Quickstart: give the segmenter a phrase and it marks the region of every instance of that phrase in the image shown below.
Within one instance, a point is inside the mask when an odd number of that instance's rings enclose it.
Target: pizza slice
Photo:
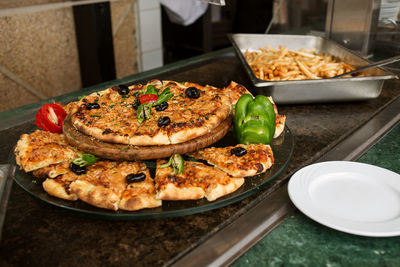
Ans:
[[[150,189],[152,181],[144,164],[138,161],[130,162],[126,161],[120,162],[104,160],[105,161],[99,161],[87,168],[86,174],[80,175],[78,179],[71,183],[70,187],[71,191],[77,195],[79,199],[91,205],[102,208],[114,210],[122,209],[135,210],[142,208],[153,207],[157,205],[161,205],[161,202],[155,200],[155,191]],[[146,174],[146,179],[140,184],[141,180],[128,178],[140,173]],[[137,185],[132,183],[138,183]]]
[[[273,165],[274,161],[273,153],[271,148],[269,145],[259,144],[250,144],[246,145],[240,144],[239,145],[226,147],[212,147],[199,150],[190,154],[188,154],[196,159],[200,159],[204,160],[232,176],[233,177],[244,177],[251,176],[265,172]]]
[[[68,172],[62,175],[60,175],[55,178],[47,178],[42,184],[42,186],[47,193],[52,196],[67,200],[71,200],[74,201],[78,199],[78,195],[71,191],[70,186],[72,182],[76,181],[76,180],[80,177],[71,171],[68,171]]]
[[[213,201],[221,197],[236,191],[244,182],[244,178],[233,178],[224,172],[216,168],[208,166],[202,163],[196,162],[185,161],[183,171],[179,174],[175,174],[172,167],[161,168],[161,166],[167,162],[166,160],[157,160],[156,176],[155,179],[156,185],[157,199],[168,200],[193,200],[200,199],[204,197],[209,201]]]
[[[46,131],[36,130],[30,134],[22,134],[14,150],[17,164],[27,172],[42,168],[50,165],[69,161],[76,157],[76,150],[68,144],[65,139],[63,134],[53,133]]]
[[[154,181],[151,177],[149,171],[144,164],[141,164],[140,169],[136,173],[132,173],[128,175],[126,179],[128,184],[126,189],[122,194],[121,199],[118,205],[119,209],[124,210],[133,211],[145,208],[153,208],[158,207],[162,205],[162,201],[156,198],[156,194],[155,190]]]
[[[228,86],[223,89],[226,96],[227,95],[231,100],[232,105],[236,104],[240,97],[245,94],[249,94],[252,95],[247,89],[247,88],[233,81],[231,81],[231,82]]]

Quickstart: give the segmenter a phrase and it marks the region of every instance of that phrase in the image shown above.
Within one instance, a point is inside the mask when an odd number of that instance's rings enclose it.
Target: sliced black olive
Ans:
[[[257,169],[257,173],[261,173],[264,169],[264,166],[260,163],[256,163]]]
[[[200,97],[200,91],[195,87],[190,87],[185,90],[185,94],[190,98],[196,99]]]
[[[158,126],[160,127],[169,125],[171,122],[170,118],[168,117],[161,117],[163,118],[159,118],[158,121]]]
[[[169,105],[168,102],[162,102],[162,103],[155,106],[156,111],[162,111],[168,108]]]
[[[80,166],[76,164],[75,165],[72,161],[69,166],[70,170],[76,174],[79,175],[85,174],[86,172],[86,166],[80,167]]]
[[[146,174],[142,173],[140,173],[134,174],[133,173],[126,176],[126,181],[128,184],[132,183],[141,182],[145,180],[146,176]]]
[[[130,90],[128,86],[121,84],[122,85],[118,85],[118,89],[117,90],[120,95],[125,95],[129,94]]]
[[[232,154],[230,155],[236,155],[234,156],[240,157],[246,154],[247,152],[247,150],[245,148],[241,147],[236,147],[232,149],[231,149],[230,153]]]
[[[86,107],[88,110],[95,109],[100,109],[100,105],[97,103],[88,103],[87,102]]]
[[[137,100],[132,104],[132,107],[136,110],[137,110],[141,103],[140,103],[139,99],[135,99]]]

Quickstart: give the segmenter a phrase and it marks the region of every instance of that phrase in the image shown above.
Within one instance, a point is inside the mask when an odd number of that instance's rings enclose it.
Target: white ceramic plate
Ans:
[[[331,161],[310,165],[301,169],[292,176],[289,182],[288,189],[289,195],[295,206],[306,215],[312,219],[324,225],[340,231],[363,236],[386,237],[400,235],[400,175],[386,169],[362,163],[342,161]]]

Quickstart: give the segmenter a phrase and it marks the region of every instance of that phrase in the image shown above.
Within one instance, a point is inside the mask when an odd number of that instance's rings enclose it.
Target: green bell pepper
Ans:
[[[240,144],[253,144],[258,143],[269,144],[272,140],[275,132],[276,124],[274,107],[268,97],[262,95],[258,95],[254,98],[249,94],[245,94],[240,97],[235,107],[234,126],[237,139]]]

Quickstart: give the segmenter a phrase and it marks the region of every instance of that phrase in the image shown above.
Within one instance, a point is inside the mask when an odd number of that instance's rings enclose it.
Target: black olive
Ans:
[[[121,84],[122,85],[118,85],[118,89],[117,89],[119,94],[121,95],[125,95],[129,94],[130,90],[128,86]]]
[[[146,174],[142,173],[140,173],[134,174],[133,173],[126,176],[126,181],[128,184],[132,183],[141,182],[145,180],[146,176]]]
[[[88,103],[87,102],[86,107],[88,110],[95,109],[100,109],[100,105],[97,103]]]
[[[195,87],[190,87],[185,90],[185,94],[190,98],[196,99],[200,97],[200,91]]]
[[[232,154],[230,155],[237,155],[235,156],[240,157],[246,154],[247,152],[247,150],[245,148],[241,147],[236,147],[232,149],[231,149],[230,153]]]
[[[132,104],[132,106],[136,111],[140,105],[141,104],[139,99],[135,99],[137,100]]]
[[[169,104],[165,101],[166,102],[162,102],[162,103],[155,106],[155,109],[158,111],[162,111],[168,108]]]
[[[260,163],[256,163],[257,169],[257,173],[261,173],[264,169],[264,166]]]
[[[169,125],[171,122],[170,118],[168,117],[161,117],[163,118],[159,118],[158,121],[158,126],[160,127]]]
[[[79,175],[85,174],[86,172],[86,166],[81,167],[78,165],[77,165],[72,162],[71,162],[69,166],[70,170],[76,174]]]

